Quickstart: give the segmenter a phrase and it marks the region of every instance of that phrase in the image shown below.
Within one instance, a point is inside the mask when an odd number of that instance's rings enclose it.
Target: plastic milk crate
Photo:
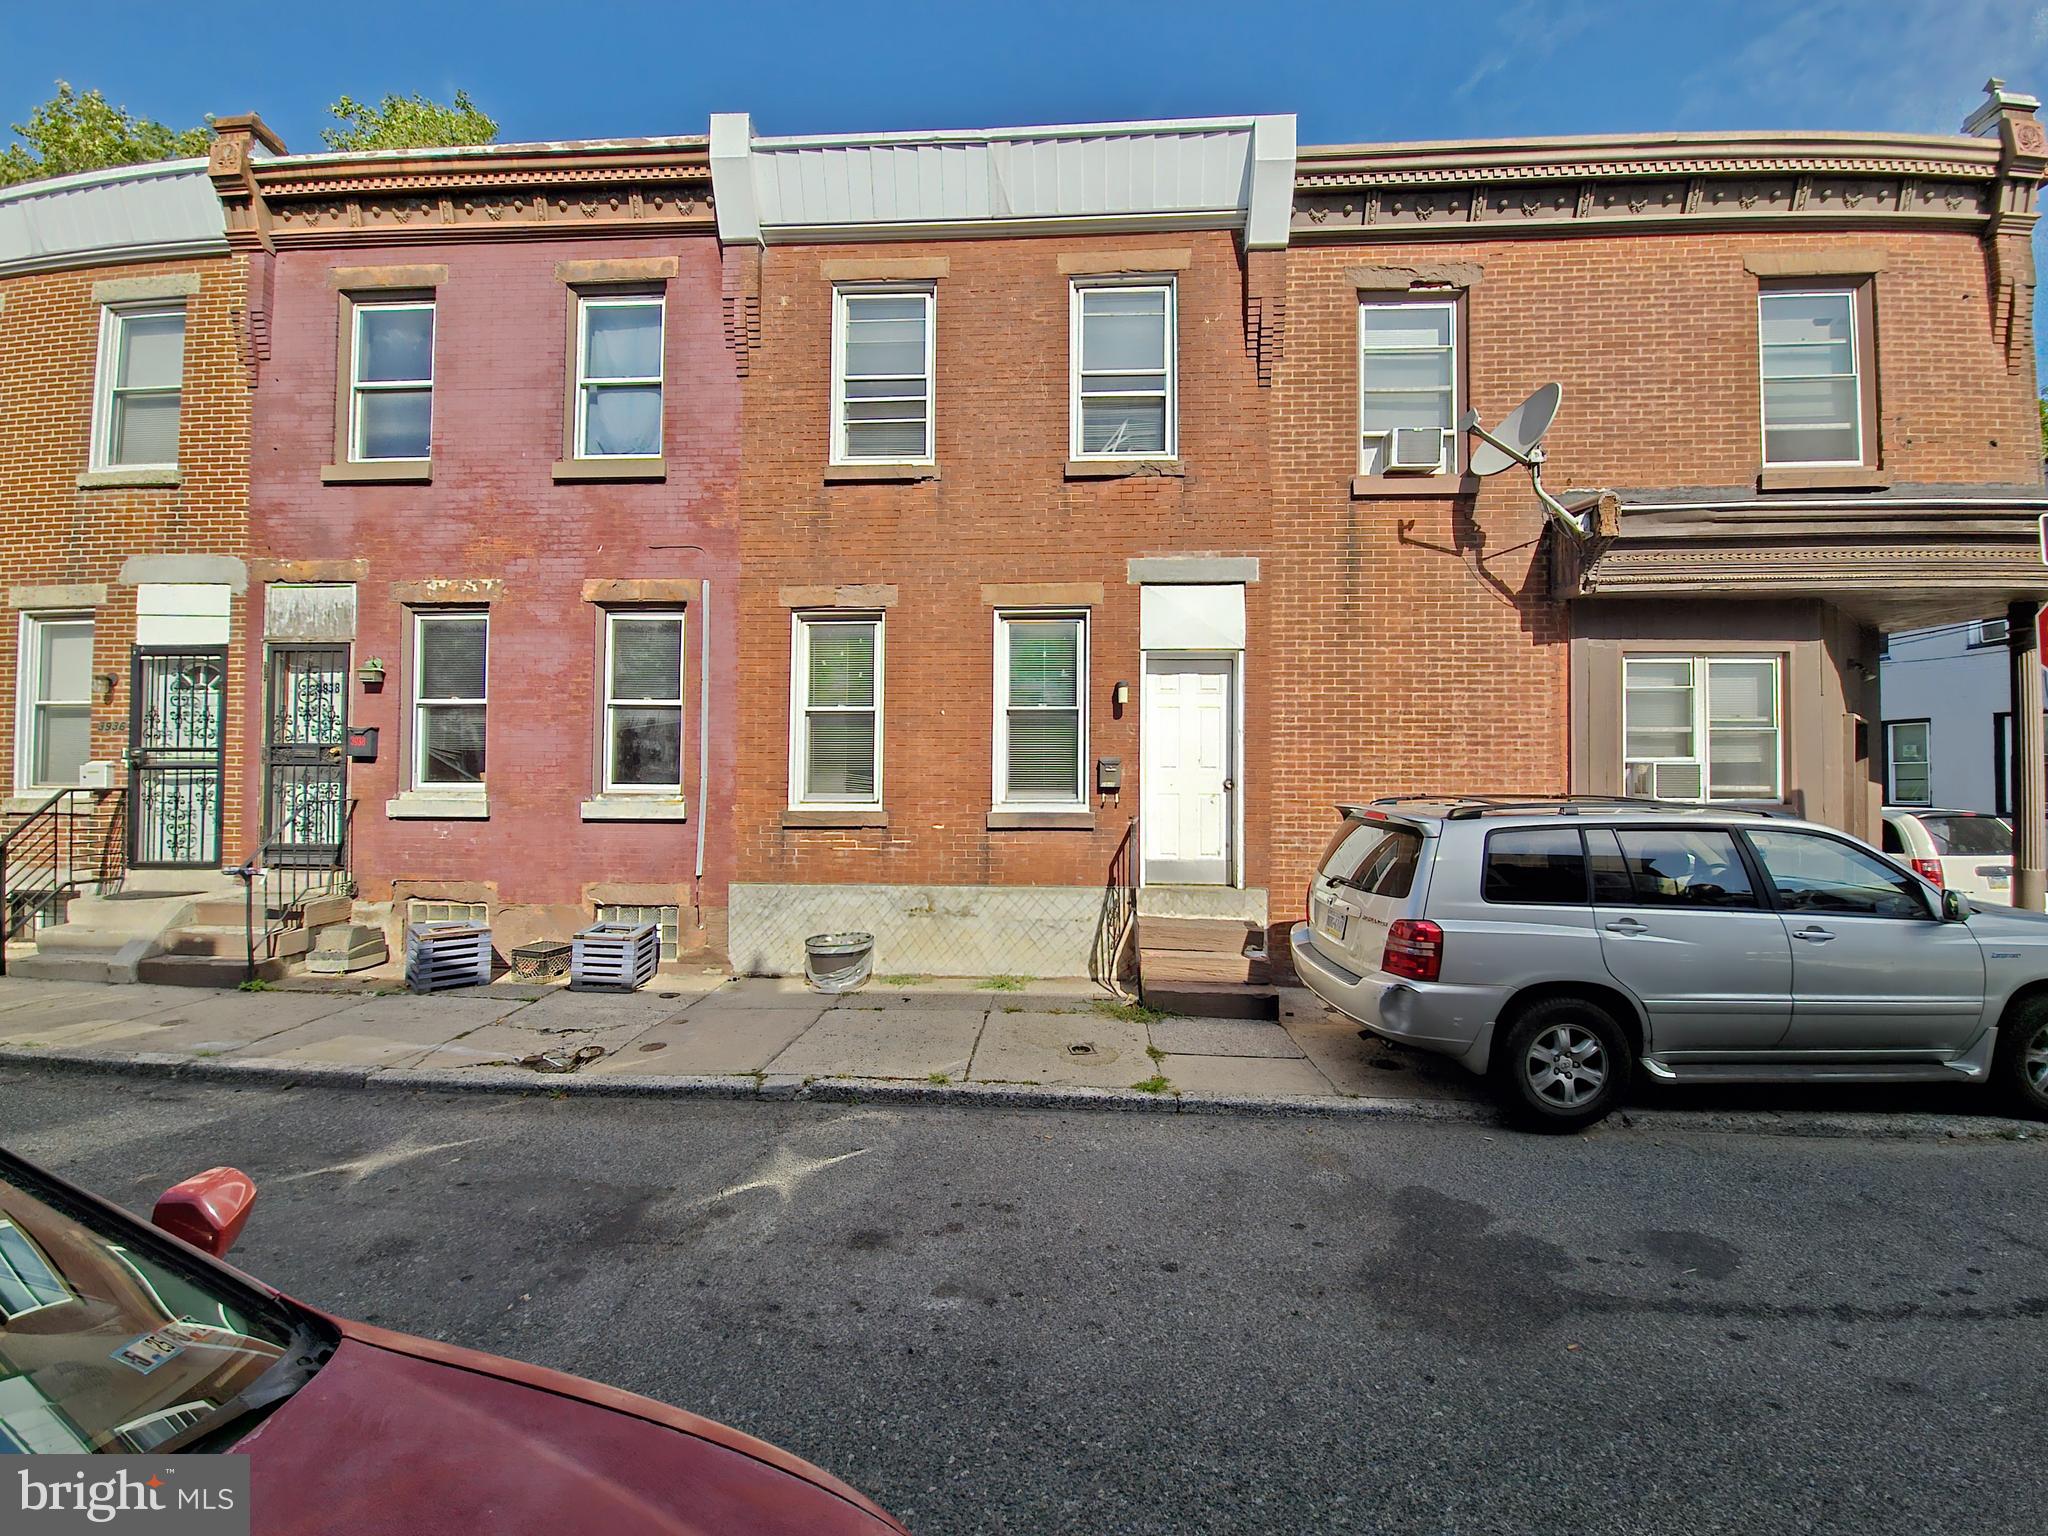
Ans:
[[[630,990],[639,988],[653,977],[659,960],[660,946],[658,927],[653,923],[635,924],[613,922],[596,924],[574,935],[570,971],[572,988],[598,987]]]
[[[422,992],[489,983],[491,976],[492,948],[490,927],[457,921],[426,921],[408,925],[406,932],[406,981],[411,991]]]

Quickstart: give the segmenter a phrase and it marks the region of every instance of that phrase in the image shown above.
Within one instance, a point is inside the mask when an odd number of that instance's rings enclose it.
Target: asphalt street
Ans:
[[[2039,1532],[2048,1498],[2048,1144],[1990,1139],[1828,1140],[1608,1126],[1580,1139],[1531,1139],[1490,1125],[425,1094],[76,1077],[0,1071],[0,1141],[143,1213],[164,1184],[217,1162],[244,1167],[262,1192],[236,1262],[305,1300],[367,1320],[600,1378],[716,1416],[816,1460],[874,1495],[923,1536],[947,1533],[1298,1532]]]

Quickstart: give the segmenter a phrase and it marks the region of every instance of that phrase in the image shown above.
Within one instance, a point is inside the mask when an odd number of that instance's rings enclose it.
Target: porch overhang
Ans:
[[[2043,562],[2040,520],[2048,511],[2048,491],[2041,486],[1924,486],[1851,496],[1762,495],[1752,490],[1621,491],[1577,498],[1598,508],[1593,537],[1580,542],[1553,526],[1550,532],[1552,595],[1566,601],[1618,598],[1822,599],[1883,632],[2003,615],[2011,602],[2048,600],[2048,565]]]

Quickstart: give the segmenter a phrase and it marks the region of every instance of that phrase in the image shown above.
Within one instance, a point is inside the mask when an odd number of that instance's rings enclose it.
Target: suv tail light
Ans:
[[[1910,862],[1912,870],[1939,889],[1944,887],[1943,867],[1939,858],[1912,858]]]
[[[1444,934],[1439,924],[1425,919],[1402,918],[1394,921],[1388,929],[1381,966],[1386,973],[1414,980],[1435,981],[1441,969]]]

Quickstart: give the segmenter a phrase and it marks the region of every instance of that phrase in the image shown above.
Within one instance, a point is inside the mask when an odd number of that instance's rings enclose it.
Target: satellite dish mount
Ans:
[[[1580,540],[1590,536],[1586,520],[1563,505],[1542,484],[1541,469],[1547,458],[1541,443],[1556,414],[1561,400],[1561,386],[1555,382],[1542,385],[1490,431],[1483,426],[1476,410],[1468,410],[1460,422],[1461,429],[1478,437],[1482,444],[1471,453],[1469,469],[1476,476],[1487,477],[1519,464],[1530,471],[1533,491],[1549,516]]]

